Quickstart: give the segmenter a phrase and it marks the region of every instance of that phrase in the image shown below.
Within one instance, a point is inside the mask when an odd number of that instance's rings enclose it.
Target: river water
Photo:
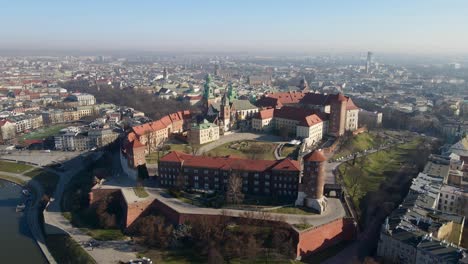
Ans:
[[[38,264],[47,263],[40,249],[31,235],[29,231],[25,216],[21,213],[16,213],[16,207],[23,199],[21,192],[21,187],[15,184],[0,179],[0,263],[29,263]]]

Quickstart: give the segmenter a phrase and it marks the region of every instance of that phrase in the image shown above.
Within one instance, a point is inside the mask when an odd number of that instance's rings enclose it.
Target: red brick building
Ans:
[[[168,187],[175,186],[179,181],[178,177],[183,177],[183,181],[186,187],[190,188],[208,190],[226,190],[230,176],[235,175],[242,177],[242,189],[245,194],[280,196],[293,198],[297,197],[297,193],[301,169],[299,162],[288,158],[279,161],[261,160],[253,160],[230,157],[215,157],[195,156],[175,151],[173,151],[160,159],[158,165],[160,183],[164,186]]]

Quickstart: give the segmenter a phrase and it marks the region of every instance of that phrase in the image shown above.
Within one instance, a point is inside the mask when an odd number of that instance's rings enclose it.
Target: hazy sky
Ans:
[[[216,0],[185,0],[146,1],[132,0],[82,0],[78,1],[66,0],[55,1],[41,0],[0,0],[0,49],[36,49],[123,50],[172,51],[252,51],[343,52],[372,50],[378,52],[419,53],[468,53],[468,0],[325,0],[281,0]]]

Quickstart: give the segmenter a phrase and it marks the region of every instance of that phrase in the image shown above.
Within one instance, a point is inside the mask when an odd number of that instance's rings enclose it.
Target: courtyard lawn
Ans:
[[[235,142],[230,142],[222,145],[203,154],[210,156],[225,156],[232,155],[241,158],[246,158],[262,160],[275,160],[274,151],[277,145],[278,144],[270,142],[250,141],[237,141]]]
[[[60,130],[69,126],[71,125],[69,124],[55,124],[57,125],[52,125],[47,127],[43,127],[30,132],[26,134],[20,138],[20,141],[29,140],[41,140],[50,136],[52,136],[58,134]]]
[[[5,172],[21,174],[24,172],[33,168],[34,167],[26,164],[16,163],[14,162],[0,161],[0,171],[4,171]]]
[[[46,235],[45,240],[47,247],[56,261],[59,263],[68,263],[87,264],[91,264],[96,263],[92,257],[76,242],[68,235]]]
[[[350,154],[373,148],[378,146],[384,142],[384,138],[379,136],[374,132],[370,132],[366,133],[362,133],[353,137],[342,145],[338,152],[336,152],[333,158],[337,158],[349,155]]]
[[[281,151],[281,156],[284,157],[288,157],[291,156],[289,155],[294,156],[292,155],[297,156],[296,150],[300,147],[292,145],[284,145]],[[295,157],[293,158],[298,158],[296,157]]]
[[[149,195],[144,188],[145,187],[135,187],[134,186],[133,191],[136,193],[134,194],[140,198],[145,198],[149,196]]]
[[[358,158],[355,165],[352,165],[352,161],[349,161],[339,166],[339,170],[343,177],[344,183],[351,197],[356,208],[360,208],[360,203],[362,199],[367,193],[377,191],[382,183],[386,180],[388,180],[399,172],[401,168],[404,164],[412,163],[416,149],[423,142],[419,137],[407,143],[399,145],[389,149],[381,151],[368,155],[363,158]]]
[[[311,210],[304,207],[300,207],[286,206],[287,207],[283,207],[271,210],[265,211],[266,212],[270,213],[289,214],[307,215],[311,215],[316,214]]]

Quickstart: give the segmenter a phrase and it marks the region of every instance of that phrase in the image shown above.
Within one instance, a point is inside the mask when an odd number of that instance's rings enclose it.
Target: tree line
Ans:
[[[191,106],[188,102],[183,102],[182,100],[172,99],[163,99],[140,90],[132,88],[114,89],[109,86],[98,86],[92,85],[86,80],[74,80],[72,81],[68,81],[60,84],[61,86],[71,92],[80,92],[93,94],[99,103],[112,103],[119,106],[125,106],[133,108],[137,110],[145,112],[146,115],[154,120],[158,119],[168,114],[183,110],[191,110],[195,112],[199,110]]]

